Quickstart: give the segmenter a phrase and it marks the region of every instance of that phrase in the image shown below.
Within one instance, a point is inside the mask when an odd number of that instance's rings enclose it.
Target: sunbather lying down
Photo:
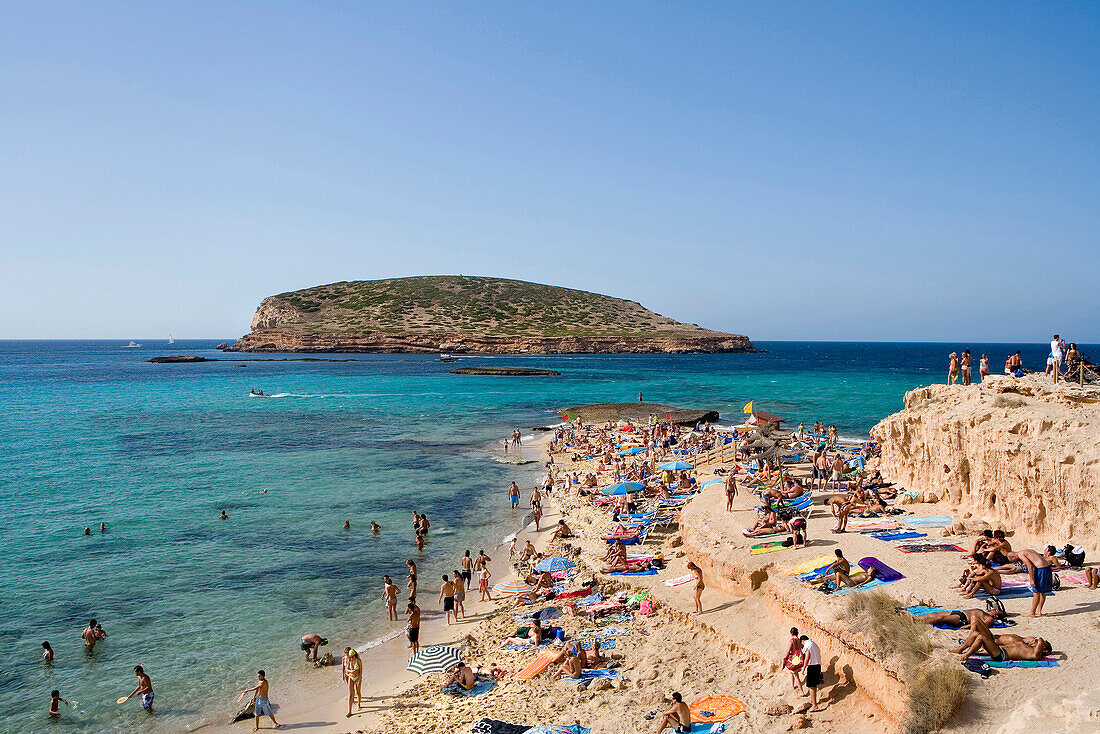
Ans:
[[[602,660],[600,654],[600,640],[594,640],[591,650],[586,651],[575,643],[567,643],[559,653],[551,660],[551,664],[560,664],[559,672],[566,677],[575,678],[579,677],[581,672],[585,668],[602,668]]]
[[[1035,661],[1043,658],[1051,653],[1052,649],[1049,642],[1039,637],[1023,637],[1013,634],[992,635],[983,618],[979,614],[970,617],[969,635],[954,652],[963,660],[983,649],[994,662],[1011,661]]]
[[[976,609],[965,610],[959,610],[932,612],[920,615],[913,615],[915,619],[933,625],[937,625],[959,629],[970,626],[970,620],[975,617],[981,617],[987,626],[993,622],[999,620],[1002,616],[1000,612],[996,610],[991,611]]]
[[[468,691],[474,688],[479,680],[499,680],[506,676],[508,672],[496,666],[486,666],[480,665],[475,668],[470,667],[464,662],[460,662],[458,667],[451,675],[444,686],[444,688],[456,682],[464,689]]]
[[[601,573],[639,573],[649,570],[650,564],[649,560],[643,561],[635,561],[625,560],[625,561],[613,563],[612,565],[600,568]]]

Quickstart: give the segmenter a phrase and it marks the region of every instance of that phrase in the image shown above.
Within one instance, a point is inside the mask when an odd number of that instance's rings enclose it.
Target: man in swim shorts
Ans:
[[[407,624],[407,637],[410,643],[409,647],[415,655],[420,650],[419,640],[421,610],[416,604],[414,600],[410,599],[406,610]]]
[[[141,704],[144,709],[152,713],[154,695],[150,677],[144,672],[143,667],[139,665],[134,667],[134,672],[138,680],[137,686],[132,693],[127,696],[126,701],[136,695],[141,695]]]
[[[1023,562],[1027,568],[1030,582],[1029,588],[1032,593],[1032,603],[1031,612],[1025,616],[1042,617],[1042,609],[1047,595],[1053,591],[1053,572],[1051,561],[1043,555],[1032,549],[1022,549],[1017,552],[1009,552],[1005,554],[1009,562]]]
[[[261,716],[266,716],[270,717],[276,729],[281,728],[282,725],[276,721],[268,696],[269,686],[264,669],[257,672],[258,685],[245,690],[241,695],[252,692],[254,694],[253,699],[255,726],[255,730],[259,730],[259,720]]]
[[[977,653],[979,649],[984,649],[993,662],[1016,661],[1038,661],[1050,654],[1052,650],[1049,642],[1039,637],[1023,637],[1014,634],[992,635],[980,615],[973,615],[970,620],[970,633],[960,646],[952,651],[964,659]]]
[[[452,617],[457,623],[457,616],[454,611],[455,607],[455,589],[454,585],[449,579],[448,575],[442,575],[443,583],[441,587],[440,595],[439,599],[442,603],[448,625],[452,624]]]
[[[328,644],[328,640],[316,634],[310,633],[303,636],[300,641],[302,650],[305,651],[307,660],[317,661],[320,647]]]
[[[683,734],[690,731],[691,727],[691,713],[687,704],[683,702],[682,695],[678,692],[672,693],[673,705],[662,714],[662,718],[657,731],[659,734],[667,728],[672,728],[672,730],[678,734]]]
[[[1000,619],[1002,615],[997,611],[989,611],[976,609],[958,610],[932,612],[920,615],[914,615],[914,619],[930,624],[958,629],[969,628],[971,618],[980,617],[987,626]]]

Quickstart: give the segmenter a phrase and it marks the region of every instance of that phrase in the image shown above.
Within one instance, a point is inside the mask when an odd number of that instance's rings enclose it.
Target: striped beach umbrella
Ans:
[[[702,483],[701,487],[704,488],[716,484],[721,484],[725,482],[725,480],[721,478],[714,478]]]
[[[562,571],[574,568],[576,564],[568,559],[561,557],[551,557],[542,560],[535,566],[535,570],[541,572],[549,571],[550,572]]]
[[[507,595],[518,595],[528,593],[533,591],[534,587],[521,579],[498,583],[492,588],[499,593]]]
[[[601,494],[606,496],[632,494],[641,491],[645,489],[645,485],[637,482],[622,482],[601,489]]]
[[[658,466],[659,469],[665,471],[673,471],[690,470],[695,467],[691,464],[676,460],[678,461],[669,462]]]
[[[454,647],[443,645],[434,645],[425,648],[410,658],[407,669],[411,672],[421,675],[428,673],[445,671],[458,665],[462,660],[462,651]]]

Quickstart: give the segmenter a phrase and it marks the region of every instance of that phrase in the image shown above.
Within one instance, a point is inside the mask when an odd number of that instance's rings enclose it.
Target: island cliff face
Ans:
[[[1056,543],[1072,542],[1096,550],[1100,543],[1100,390],[1063,383],[1055,386],[1048,377],[1036,375],[1023,378],[987,377],[984,385],[960,386],[934,385],[913,390],[905,395],[905,409],[887,418],[874,427],[871,434],[882,446],[881,471],[908,490],[927,492],[969,514],[973,519]]]
[[[261,303],[252,321],[252,331],[225,350],[250,352],[491,353],[557,354],[562,353],[700,353],[756,351],[748,337],[714,331],[661,316],[635,302],[587,292],[510,280],[462,276],[428,276],[424,277],[338,283],[269,297]]]

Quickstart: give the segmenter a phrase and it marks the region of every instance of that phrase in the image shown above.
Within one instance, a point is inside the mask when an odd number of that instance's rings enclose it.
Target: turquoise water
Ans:
[[[516,526],[503,489],[514,478],[527,488],[541,476],[541,465],[515,466],[493,461],[494,448],[511,429],[553,423],[562,407],[583,402],[632,401],[642,391],[647,401],[713,408],[734,420],[746,400],[793,420],[836,422],[842,435],[861,436],[880,418],[898,409],[906,389],[942,378],[950,345],[764,343],[767,354],[684,356],[602,356],[463,358],[461,364],[518,364],[562,370],[560,378],[498,378],[449,375],[452,366],[421,356],[367,356],[356,362],[232,361],[186,365],[149,365],[143,361],[158,354],[184,353],[220,357],[209,340],[126,349],[118,342],[0,342],[0,498],[3,587],[0,591],[0,638],[7,655],[0,677],[0,731],[181,731],[222,715],[259,666],[274,676],[301,663],[296,638],[308,630],[356,644],[401,628],[384,622],[378,600],[381,573],[403,578],[404,558],[418,557],[425,578],[452,570],[463,549],[489,548]],[[157,693],[157,714],[148,718],[135,702],[116,707],[114,699],[133,690],[133,665],[145,664]],[[411,511],[424,511],[432,521],[431,541],[421,555],[411,546]],[[97,617],[111,636],[88,657],[78,635],[89,617]],[[59,723],[45,721],[50,689],[74,703]],[[969,345],[1002,363],[1009,345]],[[40,661],[42,639],[51,641],[58,660],[48,668]],[[1046,347],[1029,347],[1024,359],[1040,367]],[[81,531],[102,521],[110,530],[84,538]],[[284,397],[248,398],[250,387]],[[372,518],[385,528],[376,538],[367,529]]]

